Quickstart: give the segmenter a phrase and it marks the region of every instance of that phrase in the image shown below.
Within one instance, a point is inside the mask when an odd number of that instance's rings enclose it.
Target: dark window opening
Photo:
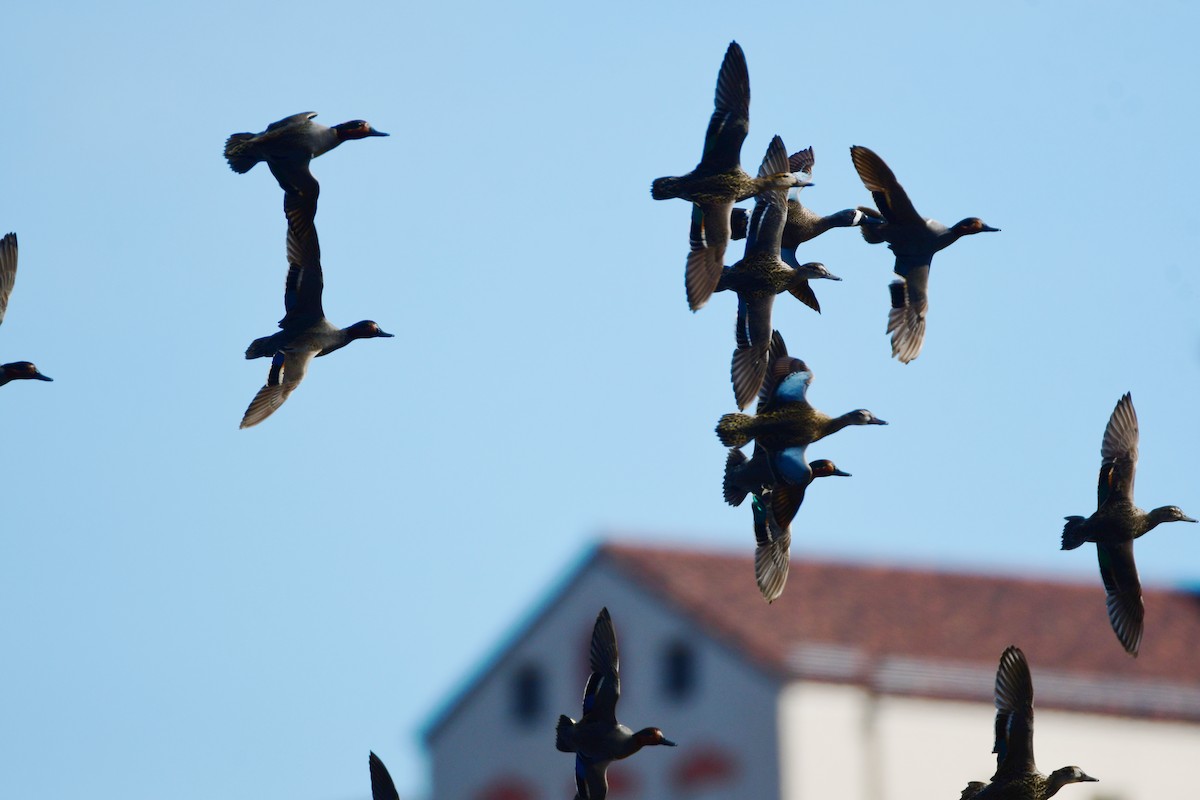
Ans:
[[[677,641],[668,645],[664,653],[662,679],[663,692],[668,697],[677,701],[685,700],[693,694],[697,681],[697,667],[695,654],[691,646],[681,641]]]
[[[537,666],[530,664],[521,667],[516,672],[512,680],[511,709],[514,718],[521,723],[530,724],[538,720],[543,710],[543,689],[544,683],[541,671]]]

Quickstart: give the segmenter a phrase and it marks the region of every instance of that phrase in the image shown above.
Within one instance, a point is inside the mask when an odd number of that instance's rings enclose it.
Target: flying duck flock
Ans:
[[[771,318],[776,295],[786,292],[816,312],[821,311],[811,281],[840,279],[817,261],[801,262],[798,247],[833,228],[857,228],[867,244],[887,244],[894,257],[886,328],[893,358],[906,365],[919,357],[926,334],[932,257],[965,236],[999,231],[974,215],[949,226],[922,216],[883,157],[864,145],[850,145],[850,161],[873,202],[823,216],[801,204],[799,192],[811,184],[815,156],[811,147],[788,154],[781,136],[773,136],[754,178],[741,167],[741,148],[749,130],[749,73],[741,46],[732,42],[719,69],[714,104],[699,164],[684,176],[655,178],[650,189],[654,200],[682,199],[692,202],[684,282],[689,309],[697,312],[719,291],[736,293],[735,343],[729,371],[737,412],[725,414],[717,421],[716,434],[727,451],[723,483],[724,501],[736,507],[749,499],[756,545],[754,576],[763,599],[770,604],[783,594],[788,576],[791,529],[810,483],[820,477],[850,477],[829,459],[808,460],[807,448],[846,427],[889,424],[864,408],[831,416],[811,406],[807,395],[815,372],[803,359],[791,354]],[[1133,482],[1138,450],[1138,423],[1129,393],[1118,401],[1102,440],[1097,510],[1088,517],[1068,516],[1062,532],[1061,549],[1070,550],[1092,541],[1096,546],[1112,629],[1124,650],[1136,658],[1143,633],[1144,607],[1133,552],[1133,541],[1165,521],[1197,522],[1175,505],[1144,512],[1133,503]],[[616,721],[615,706],[620,689],[615,634],[607,608],[596,619],[580,722],[562,716],[558,726],[557,749],[576,753],[577,800],[596,800],[607,796],[606,765],[651,745],[675,745],[654,727],[635,732]],[[969,781],[960,800],[1047,800],[1068,784],[1097,781],[1077,766],[1062,767],[1045,776],[1036,768],[1033,752],[1033,687],[1030,667],[1023,652],[1014,644],[1001,655],[995,685],[997,768],[989,782]],[[730,242],[745,238],[744,254],[729,267],[725,263]],[[755,202],[749,213],[734,204],[752,198]],[[755,445],[749,458],[740,449],[751,442]],[[756,399],[755,414],[741,413]]]
[[[791,352],[771,319],[776,296],[786,292],[817,313],[821,309],[811,281],[842,281],[818,261],[800,262],[798,247],[834,228],[856,228],[867,244],[887,244],[894,257],[886,328],[893,358],[906,365],[919,357],[926,334],[932,256],[966,236],[1000,230],[973,216],[949,226],[921,216],[889,165],[868,146],[850,145],[850,161],[873,202],[822,216],[800,203],[800,191],[811,184],[815,158],[811,147],[789,154],[780,135],[773,136],[754,176],[742,169],[740,151],[749,131],[750,77],[742,47],[730,43],[718,72],[714,104],[698,165],[684,176],[655,178],[650,189],[654,200],[680,199],[691,203],[684,282],[687,307],[697,312],[721,291],[736,295],[735,342],[729,371],[736,411],[721,416],[715,433],[727,450],[723,480],[723,499],[734,507],[749,501],[755,540],[755,582],[768,604],[784,593],[790,560],[791,525],[799,513],[809,484],[820,477],[851,477],[828,459],[808,460],[807,448],[847,427],[889,424],[864,408],[832,417],[809,404],[808,395],[815,371]],[[340,328],[326,318],[323,308],[324,279],[316,222],[320,186],[310,169],[311,161],[347,141],[388,136],[361,119],[326,127],[309,111],[274,122],[260,133],[234,133],[225,142],[224,155],[231,170],[242,175],[263,161],[283,192],[287,269],[280,331],[251,341],[244,358],[271,360],[267,378],[242,415],[240,428],[257,426],[273,415],[300,385],[313,361],[360,339],[393,337],[371,319]],[[1068,515],[1060,537],[1063,551],[1095,544],[1111,626],[1121,647],[1136,658],[1143,635],[1145,611],[1133,550],[1134,541],[1165,521],[1198,522],[1173,504],[1142,512],[1132,499],[1139,440],[1138,420],[1130,393],[1118,400],[1103,434],[1096,510],[1088,516]],[[621,688],[616,631],[607,607],[601,609],[593,627],[580,720],[560,715],[554,737],[557,750],[575,754],[576,800],[602,800],[608,795],[607,766],[648,746],[677,746],[656,726],[634,731],[616,720]],[[1070,783],[1097,781],[1075,765],[1041,774],[1033,756],[1033,688],[1030,665],[1015,644],[1002,653],[995,678],[995,771],[989,782],[969,781],[961,800],[1046,800]],[[0,324],[4,319],[17,274],[17,235],[0,238]],[[384,762],[370,752],[369,768],[373,800],[399,800]],[[19,380],[52,381],[29,361],[0,363],[0,386]],[[744,239],[742,258],[726,266],[728,249]],[[753,198],[752,210],[735,206]],[[753,441],[750,457],[741,449]],[[754,414],[743,412],[755,400]]]

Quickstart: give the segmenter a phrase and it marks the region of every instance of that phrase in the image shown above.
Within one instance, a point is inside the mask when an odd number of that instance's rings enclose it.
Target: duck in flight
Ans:
[[[768,409],[755,415],[740,413],[727,414],[721,417],[716,427],[717,436],[725,447],[741,447],[753,440],[777,456],[791,451],[796,458],[785,458],[781,467],[785,478],[795,484],[808,483],[808,465],[803,456],[804,447],[850,425],[886,425],[887,421],[877,418],[867,409],[858,409],[834,418],[812,407],[805,397],[814,375],[803,360],[785,355],[771,361],[764,386],[773,398]]]
[[[807,462],[805,444],[771,452],[756,442],[752,458],[748,459],[739,448],[731,448],[727,456],[723,484],[724,500],[732,506],[740,505],[748,494],[752,496],[753,525],[756,539],[755,578],[762,595],[769,604],[781,595],[788,576],[790,561],[791,524],[804,500],[807,488],[815,478],[834,476],[850,477],[827,458]],[[770,367],[756,407],[756,415],[763,415],[776,410],[788,401],[788,380],[795,372],[804,368],[804,362],[788,356],[785,341],[777,330],[771,338]]]
[[[225,144],[224,154],[232,171],[244,174],[261,161],[265,161],[283,190],[303,194],[318,193],[319,187],[309,168],[310,161],[347,141],[371,137],[381,137],[390,135],[377,130],[364,120],[353,120],[330,127],[314,122],[317,112],[305,112],[295,114],[273,123],[260,133],[236,133],[229,136]]]
[[[556,728],[556,749],[576,754],[575,774],[578,800],[605,800],[608,791],[607,768],[612,761],[627,758],[647,746],[663,745],[674,747],[675,743],[667,739],[659,728],[649,727],[636,732],[616,720],[615,707],[620,695],[619,659],[615,632],[609,612],[605,606],[598,615],[594,625],[590,648],[590,672],[583,699],[583,714],[578,723],[565,715],[560,715]]]
[[[852,160],[862,182],[871,193],[878,209],[860,208],[870,218],[860,221],[862,235],[869,244],[886,242],[895,255],[894,271],[901,277],[890,285],[891,303],[887,331],[891,336],[892,354],[904,364],[918,357],[923,343],[928,307],[927,290],[932,256],[964,236],[985,232],[999,232],[976,217],[966,218],[949,228],[938,222],[921,216],[891,170],[879,156],[864,146],[851,146]]]
[[[285,213],[288,221],[287,242],[288,271],[285,286],[285,315],[279,322],[280,332],[254,340],[244,353],[247,359],[267,357],[272,359],[267,381],[252,400],[243,417],[240,428],[247,428],[259,424],[278,409],[302,381],[313,358],[329,354],[357,339],[394,336],[383,331],[374,321],[364,320],[340,329],[326,319],[322,304],[323,282],[319,243],[313,221],[316,208],[316,196],[285,192]]]
[[[781,240],[787,213],[787,195],[784,189],[768,189],[758,195],[746,238],[744,257],[731,267],[723,269],[716,287],[717,291],[731,290],[739,296],[735,331],[737,348],[731,362],[731,379],[738,408],[745,408],[760,391],[766,373],[772,339],[772,310],[776,294],[786,291],[812,307],[816,300],[807,281],[820,278],[841,280],[816,261],[792,267],[781,258]],[[788,157],[782,140],[777,136],[772,139],[759,171],[760,175],[787,168]]]
[[[781,259],[795,270],[802,267],[797,257],[797,247],[836,227],[854,227],[863,224],[864,220],[878,224],[883,221],[870,218],[860,209],[847,209],[825,216],[820,215],[803,205],[799,198],[802,187],[796,187],[789,190],[787,202],[787,214],[781,237]],[[812,146],[789,155],[789,169],[794,173],[811,175],[815,164]],[[746,209],[734,207],[731,218],[731,238],[735,240],[745,238],[749,227],[749,215]],[[805,282],[803,289],[791,291],[796,297],[819,313],[820,303]]]
[[[730,218],[735,203],[749,198],[769,189],[786,189],[808,184],[808,175],[790,172],[785,163],[778,172],[751,177],[741,168],[740,155],[742,145],[748,133],[750,92],[747,66],[742,48],[735,42],[730,42],[718,75],[713,112],[706,133],[701,162],[690,172],[684,176],[656,178],[652,183],[651,196],[657,200],[680,198],[693,202],[690,236],[690,252],[686,264],[685,283],[689,307],[694,311],[702,307],[714,291],[724,266],[724,256],[731,232]]]
[[[1089,541],[1096,544],[1101,576],[1106,590],[1108,615],[1114,632],[1126,651],[1136,657],[1143,634],[1144,610],[1140,581],[1133,554],[1133,542],[1163,522],[1182,521],[1197,523],[1177,506],[1158,507],[1147,513],[1136,506],[1133,499],[1139,437],[1138,421],[1130,393],[1120,398],[1107,424],[1102,443],[1097,503],[1097,509],[1090,517],[1068,516],[1062,534],[1062,550],[1072,550]]]
[[[18,241],[15,233],[9,233],[0,240],[0,325],[3,322],[9,299],[15,282],[18,258]],[[14,380],[30,380],[52,381],[53,379],[41,373],[33,363],[26,361],[17,361],[0,365],[0,387]]]
[[[997,671],[995,685],[995,705],[997,710],[994,727],[995,736],[993,752],[997,755],[997,770],[989,783],[973,781],[962,791],[960,800],[1048,800],[1064,786],[1073,783],[1098,781],[1075,766],[1061,767],[1047,776],[1038,771],[1033,755],[1033,690],[1030,670],[1024,653],[1016,646],[1009,646],[1002,655]]]

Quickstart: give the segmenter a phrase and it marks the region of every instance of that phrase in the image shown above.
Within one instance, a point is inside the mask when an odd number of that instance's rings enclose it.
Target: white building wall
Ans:
[[[626,768],[636,780],[640,791],[620,794],[620,800],[725,800],[780,797],[776,715],[779,684],[712,640],[696,634],[690,623],[634,584],[606,568],[590,568],[501,662],[444,724],[431,744],[433,800],[475,800],[483,787],[504,774],[536,787],[538,799],[572,797],[574,757],[554,749],[554,727],[559,713],[579,718],[591,628],[601,607],[607,605],[614,621],[621,655],[622,694],[617,717],[634,729],[655,724],[680,747],[648,747],[609,771]],[[734,781],[691,792],[679,791],[670,778],[681,761],[708,746],[728,753],[738,764]],[[695,693],[685,701],[670,700],[662,691],[662,657],[665,646],[678,638],[690,642],[697,656],[698,681]],[[539,718],[526,727],[517,723],[510,711],[511,677],[522,665],[539,664],[546,678],[546,704]]]
[[[560,712],[578,719],[591,629],[598,610],[606,604],[613,616],[621,652],[623,694],[617,714],[632,729],[655,724],[681,746],[647,748],[613,769],[625,768],[637,780],[637,791],[610,794],[613,800],[918,800],[955,799],[969,780],[987,780],[996,767],[991,753],[994,710],[990,702],[961,702],[876,694],[856,685],[798,681],[784,686],[711,638],[698,636],[689,622],[642,588],[605,567],[588,568],[558,602],[503,658],[443,725],[431,743],[433,800],[480,800],[480,790],[498,777],[509,776],[533,787],[537,800],[573,797],[573,756],[554,750],[554,725]],[[1069,764],[1078,765],[1101,782],[1066,787],[1059,796],[1067,800],[1155,800],[1200,797],[1192,772],[1200,750],[1200,724],[1141,721],[1120,717],[1038,709],[1034,749],[1044,772]],[[670,778],[683,759],[710,746],[733,756],[739,767],[734,781],[685,793]],[[691,699],[678,703],[662,690],[662,650],[677,638],[691,643],[698,658],[698,686]],[[538,718],[528,725],[516,723],[510,709],[513,672],[527,663],[541,666],[545,680],[545,702]]]
[[[795,682],[781,694],[780,728],[784,800],[927,800],[931,798],[956,798],[970,780],[988,780],[997,766],[992,754],[994,707],[989,704],[874,695],[859,687]],[[1046,773],[1061,766],[1078,765],[1101,782],[1068,786],[1058,795],[1066,800],[1155,800],[1200,796],[1190,769],[1200,755],[1200,725],[1157,721],[1143,721],[1113,716],[1038,709],[1035,724],[1035,751],[1040,769]]]
[[[872,780],[868,764],[865,735],[870,704],[865,690],[855,686],[807,682],[789,684],[780,695],[779,734],[780,739],[782,799],[787,800],[821,800],[828,797],[843,800],[866,800]]]

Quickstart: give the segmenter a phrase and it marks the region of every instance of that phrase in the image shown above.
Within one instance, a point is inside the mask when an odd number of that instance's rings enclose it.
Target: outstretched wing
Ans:
[[[315,356],[315,352],[311,350],[300,352],[279,351],[274,355],[266,384],[260,389],[246,410],[242,421],[239,427],[243,429],[257,425],[274,413],[286,400],[299,384],[305,375],[309,364]]]
[[[1102,506],[1111,497],[1124,499],[1132,503],[1133,499],[1135,472],[1138,455],[1139,431],[1138,422],[1129,392],[1120,398],[1107,424],[1103,439],[1101,453],[1102,461],[1098,485],[1098,507]]]
[[[753,521],[756,540],[755,563],[755,577],[762,596],[769,603],[781,596],[789,574],[791,533],[787,524],[781,524],[775,519],[772,508],[772,498],[777,490],[773,489],[752,498]]]
[[[787,216],[787,191],[783,189],[762,191],[756,197],[756,205],[750,221],[746,241],[746,254],[761,251],[778,258],[781,245],[782,235]],[[788,159],[785,146],[779,136],[775,136],[771,141],[765,154],[758,173],[759,178],[788,172]]]
[[[743,51],[736,42],[731,42],[728,48],[718,75],[714,104],[715,108],[706,133],[703,153],[698,169],[713,173],[725,172],[740,167],[740,151],[748,132],[750,92],[748,72]]]
[[[810,146],[803,150],[795,152],[789,156],[789,171],[794,172],[803,172],[811,175],[815,161],[813,148]]]
[[[603,800],[607,797],[608,785],[606,771],[608,762],[597,762],[577,753],[575,770],[577,791],[577,800]]]
[[[724,256],[730,236],[730,213],[734,206],[730,203],[693,203],[690,231],[690,249],[685,272],[685,285],[689,306],[694,311],[704,306],[717,287],[724,265]]]
[[[1134,559],[1132,540],[1118,543],[1096,543],[1101,575],[1106,589],[1106,603],[1111,625],[1117,637],[1126,651],[1136,657],[1143,632],[1144,606],[1138,573]]]
[[[585,692],[583,707],[584,715],[592,719],[616,725],[615,707],[620,695],[619,660],[615,631],[608,611],[605,606],[598,615],[594,626],[589,657],[591,673]]]
[[[1028,774],[1036,771],[1033,753],[1033,692],[1032,681],[1027,661],[1022,651],[1013,645],[1003,652],[997,672],[995,686],[995,703],[997,710],[995,725],[995,750],[998,767],[993,781],[1004,775]]]
[[[871,192],[877,207],[887,221],[891,223],[921,225],[925,221],[916,210],[904,189],[897,180],[893,172],[880,157],[868,148],[860,146],[851,146],[852,160],[861,180],[866,188]]]
[[[765,384],[772,386],[767,410],[773,410],[785,403],[805,403],[807,389],[811,383],[813,375],[803,360],[785,355],[773,359],[768,367]],[[765,410],[760,408],[759,413]]]
[[[314,222],[317,204],[315,195],[303,195],[285,191],[284,207],[287,224],[286,248],[289,267],[285,284],[285,315],[279,322],[280,328],[303,328],[324,318],[322,299],[323,291],[323,275],[320,258],[320,246]]]
[[[0,324],[3,321],[7,306],[15,281],[18,258],[18,245],[16,233],[9,233],[0,240]]]
[[[929,264],[908,269],[905,277],[890,284],[891,307],[888,318],[887,333],[891,334],[892,355],[904,363],[908,363],[916,358],[921,350],[925,333],[928,299],[927,291],[929,274]],[[897,264],[902,260],[898,257]]]
[[[399,800],[398,794],[393,781],[385,765],[372,751],[369,758],[372,793],[372,800]]]

